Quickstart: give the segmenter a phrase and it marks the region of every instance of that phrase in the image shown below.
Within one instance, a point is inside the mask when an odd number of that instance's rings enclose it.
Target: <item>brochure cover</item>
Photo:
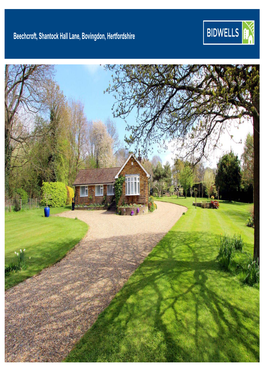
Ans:
[[[216,363],[256,363],[254,369],[260,370],[260,320],[261,172],[262,168],[260,126],[261,3],[232,5],[228,3],[153,4],[134,3],[92,4],[83,2],[62,7],[52,3],[7,4],[3,10],[3,47],[5,135],[2,144],[4,151],[4,176],[2,185],[5,204],[3,218],[5,254],[4,330],[3,360],[5,369],[15,362],[167,363],[165,369],[182,369],[193,367],[176,363],[195,363],[195,369],[210,369],[224,367]],[[145,365],[109,364],[106,369],[144,369]],[[81,364],[77,369],[98,369],[101,365]],[[160,364],[151,364],[150,369],[160,369]]]

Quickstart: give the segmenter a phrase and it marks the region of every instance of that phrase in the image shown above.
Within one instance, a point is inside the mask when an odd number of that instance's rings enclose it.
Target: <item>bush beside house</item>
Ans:
[[[66,205],[67,199],[67,188],[66,188],[64,183],[60,182],[43,182],[42,189],[41,187],[42,197],[41,204],[43,205],[47,205],[51,207],[62,207]]]

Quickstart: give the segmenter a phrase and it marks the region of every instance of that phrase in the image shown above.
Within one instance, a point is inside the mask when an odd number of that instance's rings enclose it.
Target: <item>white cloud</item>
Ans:
[[[96,74],[99,69],[103,67],[99,64],[86,64],[85,67],[91,75],[92,75]]]

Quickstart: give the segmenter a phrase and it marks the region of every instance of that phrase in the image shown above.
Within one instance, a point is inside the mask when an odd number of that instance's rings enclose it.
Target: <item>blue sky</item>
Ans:
[[[97,65],[55,65],[55,80],[56,80],[67,99],[79,100],[84,104],[84,108],[87,119],[93,121],[100,120],[104,122],[109,118],[115,122],[118,131],[120,140],[124,143],[124,138],[126,133],[125,129],[126,125],[124,121],[118,118],[113,118],[112,109],[115,100],[112,94],[103,93],[106,89],[111,81],[111,72],[105,70],[103,66]],[[224,135],[221,139],[221,147],[211,156],[210,161],[206,162],[206,166],[215,167],[219,158],[226,152],[232,150],[240,157],[243,151],[246,136],[249,132],[252,133],[252,126],[250,122],[246,122],[239,125],[239,130],[232,125],[232,132]],[[155,153],[160,156],[164,165],[168,161],[172,164],[173,154],[171,150],[159,152],[157,147],[154,147],[154,152],[147,155],[150,160]],[[135,116],[131,115],[127,119],[130,125],[137,120]],[[229,136],[232,135],[233,139]],[[130,150],[134,150],[132,147]]]
[[[79,100],[84,104],[84,108],[87,119],[93,121],[100,120],[105,123],[108,117],[115,123],[118,130],[120,140],[123,141],[124,137],[126,133],[125,129],[126,125],[124,121],[118,118],[113,118],[112,111],[111,109],[114,102],[113,96],[107,93],[103,93],[108,86],[111,80],[111,72],[105,70],[103,66],[97,65],[55,65],[55,73],[56,71],[55,79],[59,85],[65,96],[69,99]],[[130,121],[136,120],[131,116]]]

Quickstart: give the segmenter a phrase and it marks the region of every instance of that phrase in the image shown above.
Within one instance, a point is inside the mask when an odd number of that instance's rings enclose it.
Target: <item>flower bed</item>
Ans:
[[[214,200],[213,200],[209,202],[199,202],[197,203],[193,202],[193,206],[195,206],[205,208],[211,208],[218,209],[219,207],[219,202]]]
[[[131,205],[127,206],[119,206],[117,210],[118,214],[123,215],[132,215],[130,216],[138,215],[142,215],[148,213],[148,206],[142,205],[144,206],[136,205],[129,206]]]

